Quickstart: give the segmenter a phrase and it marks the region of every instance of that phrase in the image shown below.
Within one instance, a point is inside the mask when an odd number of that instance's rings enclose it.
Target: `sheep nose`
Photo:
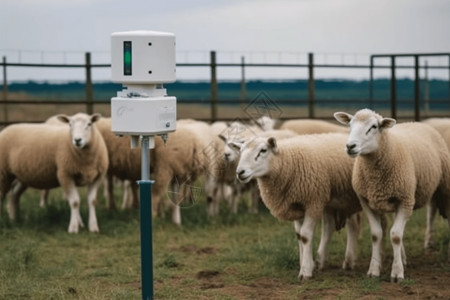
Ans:
[[[75,138],[74,140],[76,145],[79,146],[81,143],[82,139],[80,138]]]
[[[245,170],[240,170],[242,171],[238,171],[238,176],[240,176],[244,174],[245,172]]]
[[[353,150],[356,146],[356,144],[354,143],[350,144],[348,144],[346,145],[347,149],[347,151],[349,151]]]

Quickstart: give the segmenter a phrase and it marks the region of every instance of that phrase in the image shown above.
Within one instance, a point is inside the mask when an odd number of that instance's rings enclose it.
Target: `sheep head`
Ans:
[[[76,149],[82,149],[88,145],[91,141],[93,124],[101,118],[101,115],[97,113],[92,115],[88,115],[83,113],[79,113],[72,116],[68,116],[63,114],[56,116],[61,122],[69,124],[72,143]]]
[[[346,151],[349,156],[354,157],[361,155],[369,154],[374,152],[378,149],[380,137],[383,131],[384,130],[392,127],[396,124],[396,120],[389,118],[384,118],[380,115],[369,109],[361,109],[354,116],[344,112],[338,112],[334,113],[335,119],[341,123],[350,126],[350,131],[346,146]]]
[[[276,139],[273,137],[266,138],[258,137],[241,144],[235,143],[229,143],[230,146],[240,150],[240,158],[236,172],[237,179],[245,184],[254,178],[262,177],[270,172],[270,163],[272,156],[278,154],[278,149]]]

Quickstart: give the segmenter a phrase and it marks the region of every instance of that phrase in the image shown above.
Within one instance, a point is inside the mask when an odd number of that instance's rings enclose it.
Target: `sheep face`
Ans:
[[[243,183],[247,183],[254,178],[262,177],[270,172],[270,162],[272,157],[278,153],[277,143],[275,138],[272,137],[268,138],[256,138],[246,142],[241,145],[234,143],[229,143],[230,146],[240,149],[241,153],[240,158],[236,172],[237,179]]]
[[[238,122],[234,122],[229,124],[226,131],[218,136],[224,141],[223,158],[226,162],[230,163],[234,163],[238,161],[240,157],[240,151],[235,147],[230,146],[229,143],[242,144],[244,140],[243,138],[248,132],[248,128],[242,124]]]
[[[275,128],[275,120],[267,116],[261,116],[256,122],[256,123],[263,131],[267,131],[272,130]]]
[[[353,117],[351,114],[340,112],[335,113],[334,116],[339,122],[350,126],[350,130],[349,137],[346,144],[346,151],[349,156],[354,157],[361,155],[369,154],[377,151],[382,131],[395,125],[396,121],[390,118],[384,118],[371,110],[367,109],[359,110]]]
[[[79,149],[83,149],[87,145],[90,143],[91,139],[93,124],[100,119],[100,114],[94,114],[90,116],[83,113],[79,113],[72,116],[60,115],[59,114],[57,118],[61,121],[69,124],[72,142],[75,148]]]
[[[228,163],[232,163],[238,161],[240,156],[240,151],[235,147],[230,146],[229,143],[242,144],[242,142],[240,141],[225,141],[224,150],[224,158]]]

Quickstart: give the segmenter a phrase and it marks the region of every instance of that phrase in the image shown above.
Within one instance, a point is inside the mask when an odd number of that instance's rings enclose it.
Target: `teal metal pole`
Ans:
[[[153,257],[152,234],[152,209],[151,188],[153,181],[149,180],[150,168],[149,136],[142,136],[141,155],[141,170],[142,180],[138,181],[140,193],[140,224],[141,246],[141,276],[142,298],[144,300],[154,299],[153,272]]]

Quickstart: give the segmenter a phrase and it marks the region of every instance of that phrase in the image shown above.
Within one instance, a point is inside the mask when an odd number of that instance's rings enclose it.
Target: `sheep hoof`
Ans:
[[[343,263],[342,268],[344,270],[353,270],[354,268],[354,263],[350,262],[349,263],[346,259]]]
[[[299,281],[304,282],[305,282],[311,279],[313,277],[311,276],[299,275],[298,277]]]
[[[405,278],[399,277],[391,277],[391,283],[401,283],[404,279]]]
[[[89,227],[89,231],[92,232],[98,233],[99,232],[99,228],[97,224],[93,224],[95,225],[90,225]]]
[[[77,234],[78,232],[78,226],[69,226],[68,230],[68,234],[69,233]]]

